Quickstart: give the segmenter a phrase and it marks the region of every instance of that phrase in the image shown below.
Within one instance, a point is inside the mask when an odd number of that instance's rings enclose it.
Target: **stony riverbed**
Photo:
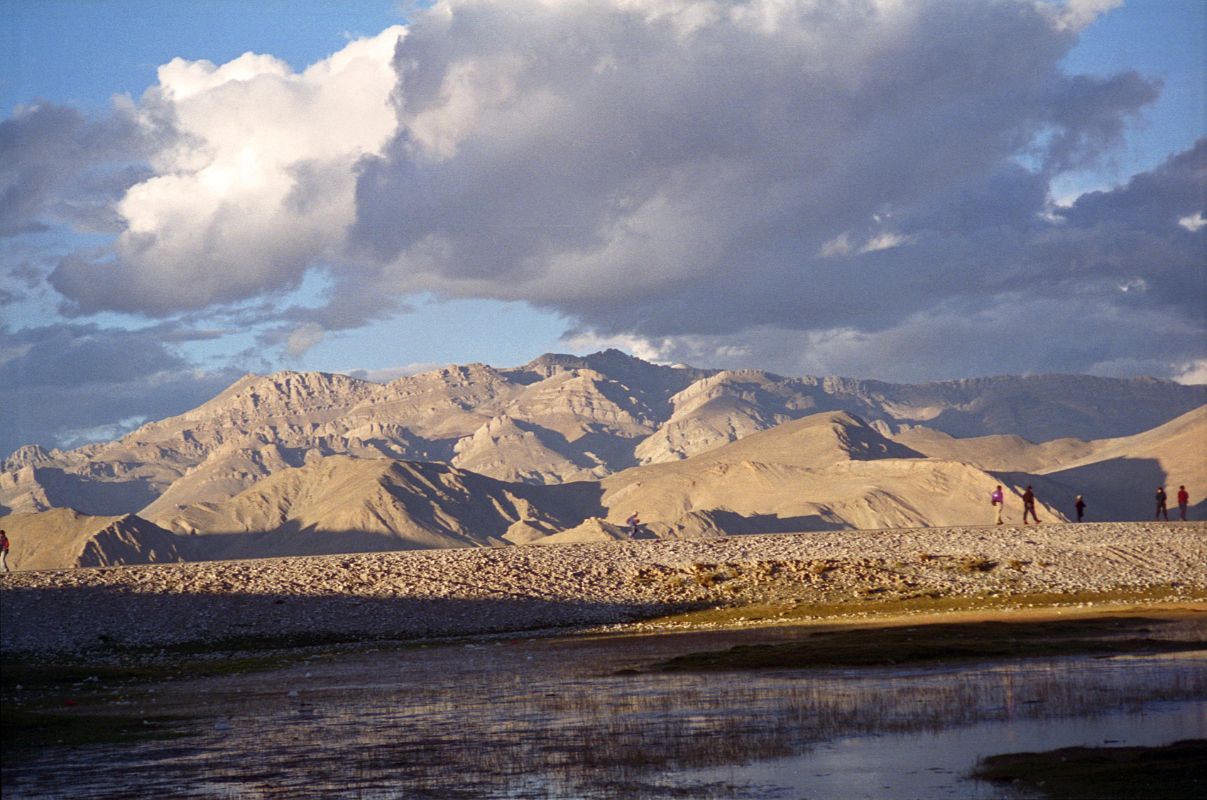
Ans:
[[[1102,523],[829,532],[595,544],[437,550],[11,573],[0,580],[0,647],[5,653],[78,652],[96,648],[223,644],[278,637],[336,641],[363,638],[403,639],[629,623],[673,612],[700,608],[877,602],[891,599],[1079,594],[1166,589],[1167,599],[1201,598],[1207,587],[1207,523]]]

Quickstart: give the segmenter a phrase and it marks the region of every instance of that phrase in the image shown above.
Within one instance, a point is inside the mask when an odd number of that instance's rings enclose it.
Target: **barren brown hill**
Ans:
[[[606,517],[554,537],[549,541],[577,541],[615,537],[617,528],[633,511],[638,513],[650,534],[661,538],[742,533],[763,533],[854,528],[894,528],[986,523],[993,519],[987,498],[1002,478],[966,464],[928,458],[888,438],[862,420],[845,413],[825,413],[790,422],[683,461],[635,468],[604,479],[602,503],[608,510]],[[1063,518],[1056,510],[1040,502],[1040,515],[1052,522]],[[1027,481],[1003,481],[1018,495]]]
[[[296,468],[283,469],[223,503],[202,503],[156,518],[155,522],[179,534],[198,534],[198,555],[207,558],[241,558],[427,548],[506,545],[543,537],[576,523],[597,506],[597,484],[569,484],[552,487],[511,484],[441,464],[329,456]]]
[[[959,439],[937,430],[920,426],[904,430],[891,437],[896,441],[929,457],[962,462],[990,471],[1036,472],[1074,462],[1093,453],[1096,447],[1094,443],[1071,438],[1035,443],[1015,435],[996,435]]]
[[[447,462],[497,477],[535,483],[555,483],[604,475],[636,463],[633,449],[660,424],[660,412],[646,406],[642,397],[662,408],[669,396],[705,372],[654,366],[623,355],[604,353],[594,360],[546,356],[521,368],[503,371],[479,364],[435,370],[380,385],[340,375],[283,372],[265,377],[246,376],[210,401],[182,415],[146,425],[120,439],[64,452],[22,447],[0,465],[0,512],[70,507],[97,515],[141,511],[159,515],[170,508],[231,497],[278,469],[301,466],[308,458],[331,455]],[[631,386],[588,367],[588,362],[609,365],[621,374],[645,378],[647,386]]]
[[[285,463],[300,463],[308,451],[324,452],[325,440],[349,406],[379,387],[341,375],[314,373],[278,373],[269,377],[246,376],[210,401],[182,415],[150,423],[115,441],[90,445],[67,452],[38,453],[36,459],[12,457],[5,462],[0,487],[0,503],[13,509],[38,510],[69,506],[85,513],[106,515],[139,512],[165,493],[175,482],[199,466],[211,462],[200,474],[185,484],[192,492],[177,491],[178,502],[186,503],[216,496],[228,496],[231,488],[244,488],[268,472],[215,463],[231,458],[238,463],[247,451],[257,451],[271,444],[281,450]],[[211,487],[208,476],[220,483]]]
[[[1074,494],[1087,495],[1093,519],[1149,516],[1150,496],[1147,484],[1131,498],[1126,487],[1159,471],[1161,481],[1187,483],[1197,493],[1207,480],[1202,454],[1207,406],[1141,435],[1089,442],[1070,440],[1037,444],[999,435],[962,441],[918,428],[891,440],[877,427],[845,412],[827,412],[793,420],[682,460],[631,468],[602,479],[550,486],[502,481],[443,464],[321,454],[311,450],[296,467],[285,459],[297,454],[267,443],[257,451],[230,445],[230,452],[189,472],[181,481],[187,497],[190,480],[211,491],[241,484],[214,467],[261,472],[261,479],[230,497],[220,495],[192,504],[172,503],[176,486],[150,506],[151,522],[132,517],[87,517],[60,509],[47,514],[13,515],[12,524],[28,547],[46,548],[34,563],[54,566],[184,559],[199,560],[412,549],[597,541],[629,538],[623,521],[636,510],[644,523],[641,537],[682,538],[735,534],[989,524],[994,516],[987,497],[997,483],[1008,487],[1006,521],[1020,522],[1022,487],[1035,484],[1041,519],[1052,523],[1071,513]],[[493,429],[525,437],[521,426],[497,423]],[[101,547],[88,537],[112,527]],[[562,383],[573,383],[584,376],[562,374]]]
[[[11,547],[10,567],[19,570],[60,569],[85,567],[158,563],[194,560],[188,556],[188,542],[136,516],[103,517],[83,515],[70,509],[54,509],[46,512],[11,514],[0,526],[9,530]]]

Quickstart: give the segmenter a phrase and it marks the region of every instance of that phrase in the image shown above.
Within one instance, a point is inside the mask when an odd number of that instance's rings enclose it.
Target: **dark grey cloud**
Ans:
[[[1053,135],[1042,149],[1045,169],[1050,172],[1090,167],[1098,163],[1106,149],[1120,141],[1125,129],[1125,121],[1134,110],[1156,99],[1161,85],[1159,81],[1147,79],[1130,71],[1109,77],[1076,75],[1059,84],[1054,92],[1050,105],[1054,122]]]
[[[149,175],[149,168],[138,164],[148,153],[148,135],[129,108],[121,108],[92,119],[75,109],[43,102],[18,112],[14,117],[0,121],[0,237],[47,229],[52,223],[69,222],[84,230],[118,230],[118,219],[112,207],[128,188]]]
[[[757,364],[782,374],[842,375],[905,382],[1010,374],[1085,373],[1118,377],[1145,375],[1172,378],[1192,370],[1203,353],[1202,325],[1159,309],[1121,309],[1102,304],[1096,296],[1071,291],[1058,296],[1037,296],[1025,291],[996,296],[993,301],[949,301],[938,308],[920,312],[892,326],[872,331],[852,328],[802,332],[767,326],[746,331],[739,340],[729,336],[688,336],[671,340],[661,354],[669,360],[736,368]]]
[[[993,312],[1000,348],[1017,348],[1019,367],[1088,369],[1096,353],[1064,358],[1011,342],[1044,335],[1018,297],[1054,299],[1077,293],[1080,305],[1106,319],[1136,306],[1120,287],[1152,280],[1184,285],[1200,276],[1202,234],[1176,228],[1177,217],[1157,213],[1182,204],[1182,216],[1201,207],[1202,181],[1173,164],[1132,183],[1137,206],[1091,213],[1092,198],[1064,211],[1050,208],[1048,182],[1062,171],[1092,165],[1119,142],[1130,120],[1159,94],[1159,83],[1131,72],[1105,77],[1067,75],[1060,65],[1077,36],[1032,2],[976,4],[938,1],[903,4],[743,4],[729,5],[453,3],[418,16],[396,53],[400,131],[384,156],[362,162],[354,242],[364,257],[383,263],[382,283],[404,290],[525,300],[565,314],[599,337],[639,335],[654,340],[755,341],[766,328],[801,343],[834,340],[843,330],[869,335],[949,318],[954,308]],[[1201,324],[1184,296],[1170,311],[1186,330]],[[850,356],[847,365],[875,366],[869,358]]]
[[[0,451],[4,456],[23,444],[38,444],[48,447],[83,444],[88,438],[110,438],[143,421],[183,412],[218,393],[239,376],[237,370],[223,369],[205,371],[195,368],[172,347],[170,342],[199,338],[181,330],[169,331],[163,326],[134,331],[89,325],[53,325],[16,331],[0,329]]]
[[[56,325],[3,334],[3,347],[11,356],[0,363],[0,384],[11,386],[71,386],[96,383],[117,383],[168,370],[180,370],[186,361],[166,347],[156,333],[118,329],[103,329],[95,325]]]
[[[901,215],[902,230],[917,239],[914,244],[842,261],[876,275],[863,292],[842,298],[831,283],[814,294],[840,306],[848,322],[811,328],[782,325],[775,314],[735,336],[717,325],[667,342],[662,352],[668,359],[737,366],[756,364],[791,374],[800,372],[854,375],[904,381],[1013,373],[1082,372],[1113,376],[1146,374],[1174,378],[1193,372],[1200,381],[1207,349],[1207,227],[1183,224],[1203,203],[1203,187],[1207,181],[1207,139],[1116,189],[1085,194],[1068,208],[1044,209],[1031,177],[1021,169],[993,180],[986,191],[954,192],[949,214],[940,204]],[[721,315],[732,297],[725,295],[706,307],[706,313]],[[893,273],[914,273],[916,284],[895,287]],[[904,305],[906,313],[876,313],[890,302]],[[894,286],[888,299],[876,287]]]
[[[979,290],[981,275],[910,252],[873,251],[849,260],[819,257],[828,241],[847,235],[856,247],[903,232],[902,223],[922,208],[969,233],[1008,219],[1029,230],[1044,201],[1044,175],[1010,175],[1012,162],[1047,130],[1042,163],[1083,163],[1092,147],[1119,134],[1126,117],[1155,96],[1155,88],[1133,74],[1100,80],[1062,75],[1058,63],[1074,40],[1028,5],[934,2],[889,12],[870,5],[835,6],[827,12],[784,14],[772,25],[723,14],[694,28],[676,13],[653,18],[641,7],[575,6],[514,14],[512,4],[481,4],[420,18],[397,50],[403,130],[387,156],[362,165],[355,239],[378,259],[394,259],[402,286],[533,300],[566,312],[608,333],[670,334],[735,332],[766,319],[803,328],[893,321],[924,307],[942,277],[945,290]],[[999,206],[985,217],[963,218],[969,193]],[[993,193],[994,185],[1014,181],[1015,198]],[[886,290],[900,302],[887,307],[879,295]]]
[[[1207,204],[1207,137],[1188,150],[1174,156],[1155,170],[1137,175],[1116,190],[1085,193],[1070,207],[1059,212],[1062,223],[1034,241],[1040,263],[1064,267],[1056,276],[1081,282],[1106,280],[1123,289],[1116,297],[1128,307],[1139,306],[1162,310],[1202,324],[1207,314],[1207,228],[1190,229],[1179,223],[1182,218],[1203,213]]]

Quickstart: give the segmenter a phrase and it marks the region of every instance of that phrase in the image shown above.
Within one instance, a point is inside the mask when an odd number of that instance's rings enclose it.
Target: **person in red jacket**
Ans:
[[[4,530],[0,530],[0,565],[4,574],[10,572],[7,562],[10,546],[8,538]]]
[[[1181,520],[1186,522],[1189,499],[1189,495],[1184,485],[1180,485],[1177,495],[1177,501]]]

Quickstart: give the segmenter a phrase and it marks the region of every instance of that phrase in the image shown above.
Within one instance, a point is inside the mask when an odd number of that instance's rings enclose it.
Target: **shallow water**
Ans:
[[[373,798],[448,797],[1000,797],[1003,790],[964,778],[981,755],[1076,745],[1153,744],[1207,736],[1207,657],[1199,655],[1032,660],[909,669],[789,670],[761,672],[616,674],[678,653],[733,644],[740,633],[682,636],[507,640],[320,656],[274,672],[161,684],[144,697],[113,693],[98,710],[141,715],[188,714],[187,738],[163,742],[42,749],[3,769],[4,797],[212,797],[216,798],[319,797]]]
[[[803,797],[813,800],[854,800],[858,798],[966,798],[970,800],[1016,796],[997,786],[965,777],[981,758],[1005,752],[1040,752],[1072,746],[1157,746],[1184,739],[1200,739],[1207,736],[1207,701],[1181,701],[1147,704],[1143,709],[1082,717],[993,720],[936,731],[844,737],[825,742],[800,755],[750,764],[694,771],[676,776],[676,780],[704,784],[723,782],[732,786],[758,787],[765,796]]]

